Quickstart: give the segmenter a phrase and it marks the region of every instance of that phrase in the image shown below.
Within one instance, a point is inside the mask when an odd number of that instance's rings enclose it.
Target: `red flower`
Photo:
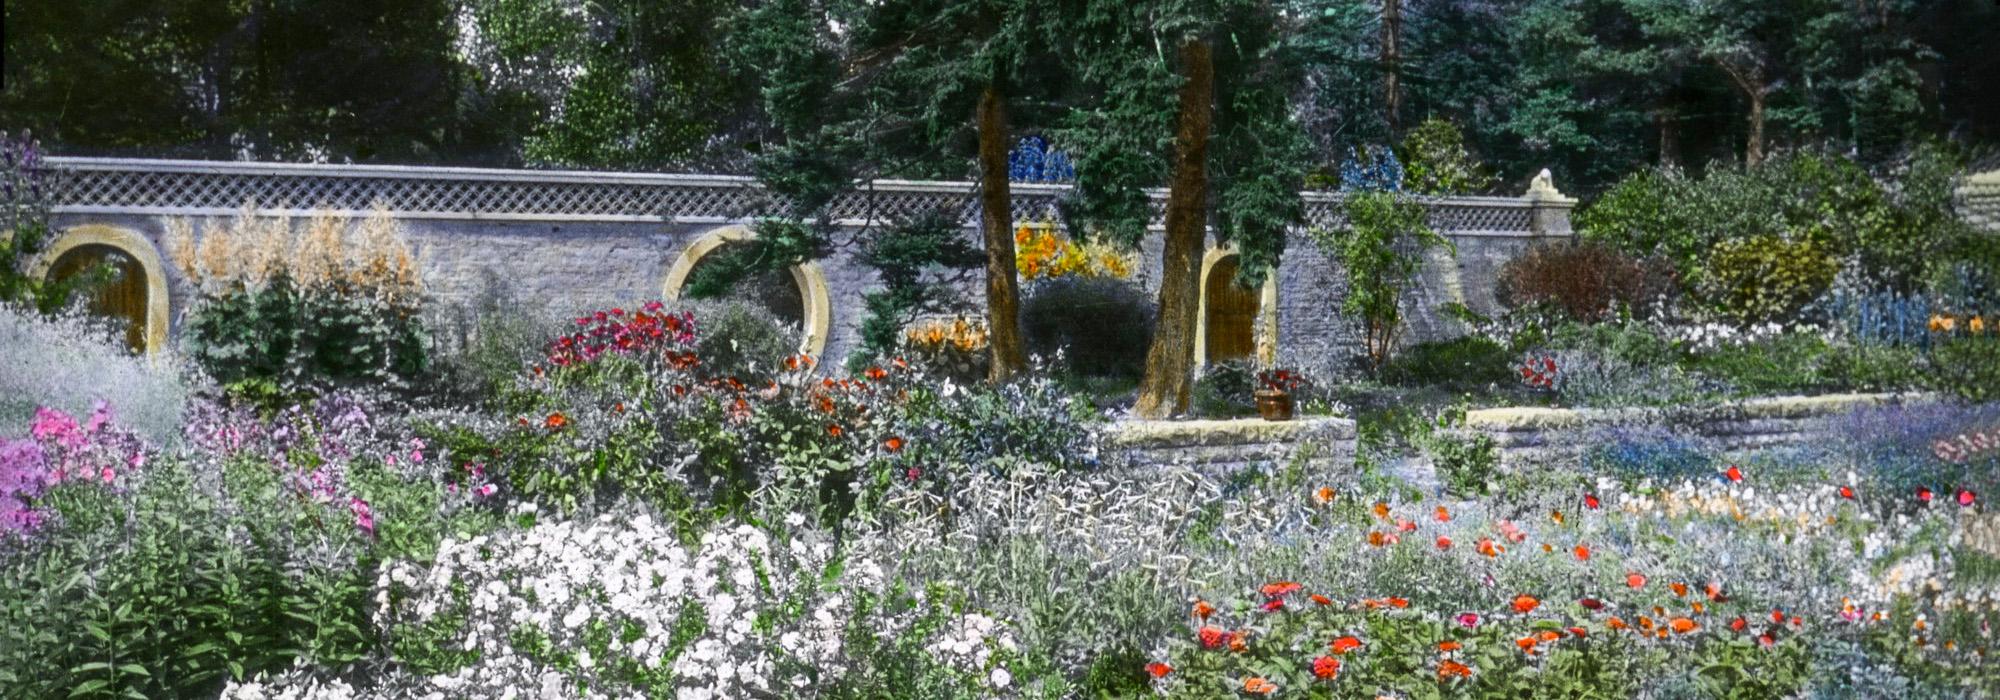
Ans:
[[[883,445],[886,450],[890,452],[896,452],[902,449],[904,442],[902,438],[896,436],[892,436],[883,440]]]
[[[1199,641],[1205,649],[1217,649],[1229,643],[1232,637],[1231,633],[1213,627],[1205,626],[1198,630]]]
[[[887,371],[879,366],[871,366],[866,370],[865,375],[872,380],[879,380],[887,376]]]
[[[1456,621],[1463,626],[1468,628],[1477,626],[1480,618],[1476,613],[1466,612],[1456,616]]]
[[[1472,669],[1465,664],[1449,660],[1444,660],[1440,664],[1437,670],[1438,675],[1441,679],[1453,677],[1466,678],[1472,676]]]
[[[1855,493],[1851,487],[1843,485],[1839,488],[1839,493],[1842,498],[1849,500],[1853,500],[1855,497]]]
[[[1595,495],[1589,494],[1584,494],[1584,504],[1590,509],[1595,510],[1600,508],[1601,504],[1600,500]]]
[[[1587,561],[1590,559],[1591,551],[1586,545],[1579,544],[1573,550],[1575,557],[1580,561]]]
[[[1574,637],[1582,638],[1587,636],[1587,630],[1581,627],[1573,626],[1565,629]]]
[[[1260,608],[1266,612],[1275,612],[1283,609],[1284,605],[1284,599],[1280,597],[1275,597],[1266,601]]]
[[[1155,679],[1164,677],[1172,673],[1173,669],[1166,664],[1158,662],[1153,662],[1146,665],[1145,669],[1148,674]]]
[[[1724,476],[1731,482],[1741,482],[1744,478],[1738,466],[1732,465],[1724,472]]]
[[[1636,572],[1628,572],[1627,579],[1628,587],[1636,590],[1644,587],[1647,580],[1645,576]]]
[[[1512,602],[1513,609],[1518,613],[1526,614],[1531,612],[1539,606],[1540,601],[1532,596],[1522,594],[1514,598]]]
[[[839,437],[843,434],[843,430],[838,424],[830,424],[825,428],[828,435],[832,437]]]
[[[563,413],[559,412],[548,414],[544,422],[546,428],[550,430],[558,430],[567,425],[569,421]]]
[[[1261,588],[1261,592],[1268,597],[1273,597],[1285,595],[1302,589],[1302,584],[1288,581],[1279,581],[1266,584]]]
[[[1962,488],[1957,494],[1957,502],[1963,507],[1970,507],[1976,502],[1976,495],[1972,490]]]
[[[1321,656],[1314,659],[1312,669],[1314,676],[1323,680],[1331,680],[1337,677],[1342,663],[1339,660],[1329,656]]]
[[[1202,620],[1206,620],[1216,610],[1213,606],[1205,601],[1197,601],[1192,610],[1193,614]]]
[[[1325,596],[1320,594],[1312,594],[1309,599],[1316,604],[1322,606],[1330,606],[1333,601]]]
[[[1436,546],[1440,549],[1449,549],[1452,545],[1452,540],[1445,536],[1438,536],[1436,539]]]
[[[1352,636],[1346,636],[1333,640],[1330,644],[1330,649],[1333,654],[1343,654],[1363,646],[1363,641],[1356,637]]]
[[[1747,626],[1747,621],[1743,618],[1739,616],[1732,620],[1729,624],[1730,630],[1737,632],[1742,632]]]
[[[1579,600],[1578,603],[1583,607],[1593,611],[1600,610],[1605,606],[1602,602],[1596,599],[1587,597]]]
[[[1933,494],[1931,490],[1920,486],[1917,490],[1916,494],[1919,501],[1924,504],[1929,504],[1933,498]]]

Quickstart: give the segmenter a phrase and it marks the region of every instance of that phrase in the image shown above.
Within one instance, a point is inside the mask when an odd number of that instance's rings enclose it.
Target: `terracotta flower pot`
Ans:
[[[1255,402],[1261,417],[1268,421],[1284,421],[1292,419],[1294,411],[1294,402],[1289,393],[1281,390],[1261,389],[1255,392]]]

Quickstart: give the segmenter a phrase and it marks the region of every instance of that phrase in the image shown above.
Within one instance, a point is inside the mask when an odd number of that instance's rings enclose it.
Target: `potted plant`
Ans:
[[[1298,373],[1284,369],[1271,369],[1258,372],[1259,388],[1254,392],[1255,400],[1260,416],[1267,421],[1282,421],[1291,419],[1294,412],[1294,402],[1292,393],[1304,385],[1304,378]]]

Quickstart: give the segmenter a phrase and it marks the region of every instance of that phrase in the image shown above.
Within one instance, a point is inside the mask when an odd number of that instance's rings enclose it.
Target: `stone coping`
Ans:
[[[1130,420],[1113,423],[1103,432],[1103,445],[1113,448],[1139,448],[1199,445],[1234,445],[1268,443],[1288,443],[1315,438],[1352,439],[1355,428],[1353,420],[1335,417],[1301,417],[1288,421],[1267,421],[1257,418],[1218,420]]]
[[[1537,407],[1516,407],[1473,410],[1466,413],[1465,428],[1485,431],[1512,432],[1582,427],[1636,422],[1673,417],[1702,420],[1776,418],[1796,418],[1826,415],[1868,406],[1934,402],[1938,397],[1925,393],[1849,393],[1813,396],[1793,396],[1758,398],[1707,406],[1642,408],[1581,409]]]

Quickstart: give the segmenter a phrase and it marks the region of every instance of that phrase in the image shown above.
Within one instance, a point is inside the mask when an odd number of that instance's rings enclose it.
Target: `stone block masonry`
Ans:
[[[232,217],[247,203],[255,203],[258,215],[302,219],[322,210],[360,218],[379,205],[400,221],[419,258],[426,289],[440,306],[470,304],[491,293],[557,315],[672,296],[668,272],[706,242],[747,224],[779,204],[747,177],[382,166],[305,165],[128,159],[50,158],[64,183],[54,210],[60,232],[118,230],[116,239],[155,250],[131,252],[163,259],[166,217]],[[1537,241],[1567,238],[1572,201],[1544,189],[1523,197],[1440,198],[1431,200],[1432,224],[1456,243],[1458,256],[1432,255],[1408,303],[1409,342],[1452,337],[1463,329],[1437,311],[1454,301],[1486,314],[1498,311],[1492,287],[1500,265]],[[1314,366],[1357,352],[1359,331],[1338,312],[1343,292],[1338,265],[1319,253],[1300,230],[1277,272],[1274,356],[1284,364]],[[826,310],[813,333],[824,364],[836,367],[857,344],[865,294],[879,285],[874,273],[844,247],[799,276],[806,308]],[[832,207],[834,219],[850,231],[934,208],[956,213],[976,246],[978,209],[972,183],[877,181],[837,200]],[[1013,207],[1016,221],[1046,220],[1066,186],[1015,185]],[[1150,297],[1157,293],[1160,238],[1153,235],[1141,244],[1132,281]],[[1304,195],[1308,227],[1341,226],[1340,195],[1310,191]],[[166,278],[167,325],[175,326],[194,292],[170,265],[159,273]],[[975,283],[964,290],[965,301],[976,312],[984,299]],[[166,337],[172,328],[148,328],[148,337]],[[1213,247],[1210,258],[1227,257],[1227,248]]]
[[[1266,421],[1259,419],[1165,421],[1124,421],[1107,427],[1099,449],[1115,465],[1136,468],[1167,466],[1185,466],[1212,473],[1226,473],[1265,464],[1283,467],[1300,458],[1313,470],[1342,470],[1353,466],[1356,436],[1354,420],[1330,417],[1303,417],[1289,421]]]

